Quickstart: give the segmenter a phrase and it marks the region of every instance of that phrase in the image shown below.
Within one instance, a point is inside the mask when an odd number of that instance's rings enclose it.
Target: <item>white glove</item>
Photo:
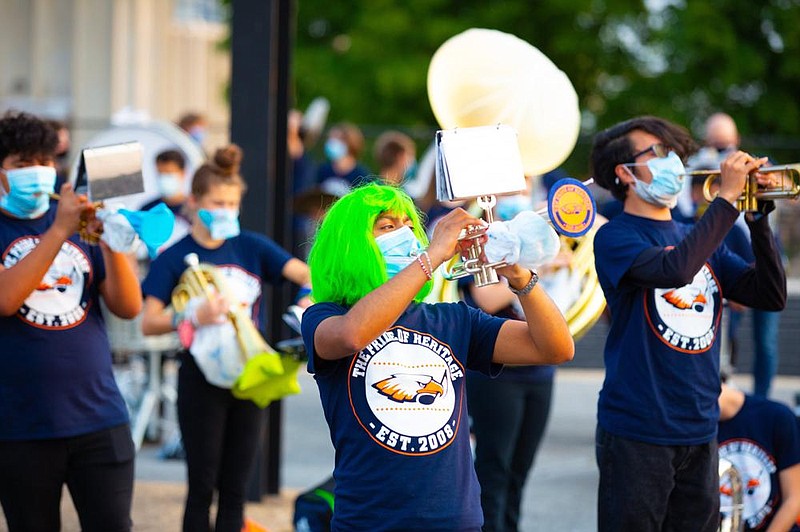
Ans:
[[[486,233],[489,240],[484,244],[484,253],[490,262],[504,261],[508,264],[517,264],[526,268],[534,269],[552,261],[560,250],[560,241],[557,234],[543,217],[531,211],[522,211],[515,218],[507,222],[500,221],[491,223]]]
[[[98,209],[95,216],[103,222],[103,232],[101,238],[114,252],[125,253],[129,253],[134,251],[138,248],[139,240],[137,233],[126,217],[115,210],[107,209]]]

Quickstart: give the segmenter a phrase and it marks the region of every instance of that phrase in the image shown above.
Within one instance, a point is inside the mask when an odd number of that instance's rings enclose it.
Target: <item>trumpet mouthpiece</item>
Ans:
[[[186,265],[191,267],[195,267],[199,265],[199,259],[197,254],[195,253],[189,253],[184,257],[184,261]]]

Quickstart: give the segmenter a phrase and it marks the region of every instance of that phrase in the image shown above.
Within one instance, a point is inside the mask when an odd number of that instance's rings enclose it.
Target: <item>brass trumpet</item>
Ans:
[[[171,298],[175,312],[183,312],[189,302],[193,297],[200,296],[213,297],[212,286],[231,303],[228,313],[228,318],[235,329],[237,342],[243,363],[255,356],[261,354],[277,354],[275,350],[266,342],[257,329],[250,318],[240,306],[233,303],[228,295],[223,277],[213,265],[199,262],[198,256],[191,252],[183,259],[188,267],[181,276],[178,285],[174,288]]]
[[[757,200],[796,199],[800,194],[800,163],[763,167],[749,175],[742,193],[736,203],[737,210],[744,212],[754,212],[758,210]],[[703,194],[705,199],[710,202],[716,198],[717,194],[712,194],[711,187],[715,181],[721,174],[720,170],[703,170],[688,172],[688,176],[706,176],[703,186]],[[764,174],[769,173],[779,174],[781,186],[760,188],[754,173]]]

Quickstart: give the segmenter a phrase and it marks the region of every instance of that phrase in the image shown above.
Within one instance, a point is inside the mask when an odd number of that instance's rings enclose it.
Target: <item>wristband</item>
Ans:
[[[296,299],[297,300],[303,299],[302,298],[310,295],[312,291],[312,289],[310,285],[304,285],[299,288]]]
[[[520,296],[524,296],[530,293],[536,285],[539,279],[537,272],[533,270],[530,270],[531,278],[527,284],[522,288],[518,290],[514,288],[509,284],[510,291],[516,295]]]

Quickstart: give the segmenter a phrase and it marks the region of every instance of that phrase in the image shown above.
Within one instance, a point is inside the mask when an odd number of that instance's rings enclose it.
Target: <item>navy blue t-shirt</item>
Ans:
[[[733,418],[719,423],[719,456],[731,462],[742,477],[744,488],[744,510],[745,530],[766,530],[783,500],[780,485],[779,474],[784,470],[800,463],[800,436],[794,413],[784,404],[754,396],[746,395],[744,405]],[[730,507],[730,491],[721,486],[721,507]],[[800,530],[796,525],[792,530]]]
[[[643,281],[635,282],[627,274],[637,257],[647,249],[676,247],[691,230],[691,226],[672,221],[660,221],[622,213],[601,227],[595,237],[595,258],[598,277],[611,313],[611,324],[606,343],[604,357],[606,373],[598,404],[598,422],[608,433],[659,445],[696,445],[711,441],[715,436],[719,411],[717,401],[720,392],[719,369],[719,344],[716,340],[721,315],[723,290],[733,285],[748,268],[747,264],[722,244],[686,285],[656,287]],[[723,212],[719,205],[715,211]]]
[[[99,304],[98,286],[105,279],[105,270],[100,247],[87,245],[75,235],[65,242],[39,285],[25,300],[21,308],[12,316],[0,318],[0,440],[29,440],[67,437],[85,434],[128,423],[128,413],[113,376],[111,351]],[[53,202],[49,211],[39,218],[31,220],[12,218],[0,213],[0,246],[3,267],[12,268],[36,247],[41,235],[52,225],[57,207]]]
[[[309,355],[308,369],[315,377],[336,455],[334,474],[336,506],[331,530],[350,531],[394,530],[478,530],[482,524],[479,488],[471,457],[464,385],[466,368],[493,375],[502,367],[490,362],[497,335],[504,321],[461,303],[412,304],[388,330],[358,353],[335,361],[327,361],[316,356],[313,341],[318,325],[327,318],[345,314],[348,308],[330,303],[320,303],[305,310],[302,323],[303,338]]]
[[[333,178],[337,178],[344,179],[352,187],[369,182],[374,181],[368,169],[357,162],[353,169],[346,173],[341,175],[337,173],[330,161],[326,161],[318,167],[316,177],[316,183],[321,184],[328,179]]]
[[[199,261],[216,265],[224,278],[227,289],[236,300],[246,305],[251,311],[251,317],[254,323],[259,326],[262,303],[262,282],[277,284],[283,281],[282,272],[284,265],[293,257],[267,237],[254,232],[242,231],[240,235],[226,240],[218,249],[208,249],[198,244],[190,234],[163,252],[154,260],[146,277],[142,284],[143,295],[156,297],[166,305],[170,304],[172,292],[187,267],[184,259],[188,253],[198,254]]]

